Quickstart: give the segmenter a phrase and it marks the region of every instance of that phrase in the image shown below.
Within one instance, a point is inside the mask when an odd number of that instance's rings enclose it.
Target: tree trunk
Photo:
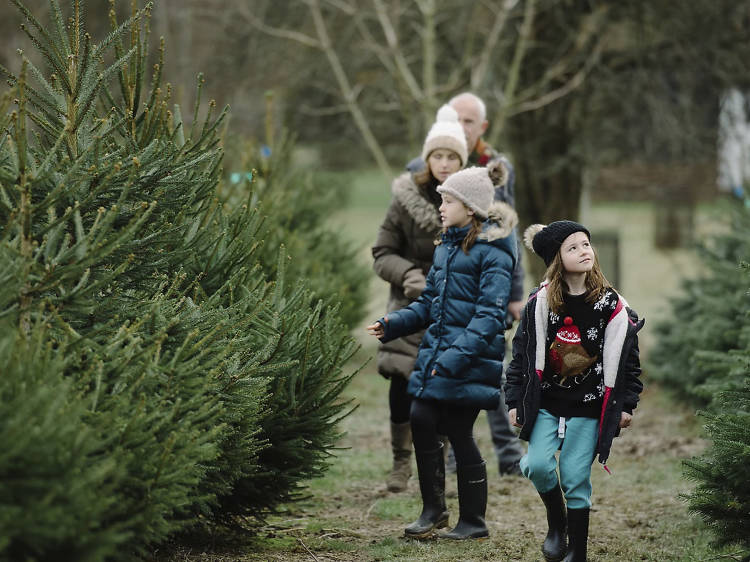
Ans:
[[[562,101],[536,111],[520,114],[508,121],[506,132],[512,150],[517,179],[516,192],[516,204],[520,217],[521,233],[529,225],[535,223],[547,224],[552,221],[564,219],[578,220],[583,183],[583,164],[575,149],[575,132],[568,123],[569,103]],[[544,263],[534,256],[526,262],[534,280],[540,279],[544,269]]]

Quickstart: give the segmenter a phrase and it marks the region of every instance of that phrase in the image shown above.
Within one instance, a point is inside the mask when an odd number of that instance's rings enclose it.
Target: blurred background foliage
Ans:
[[[377,164],[388,174],[399,170],[417,151],[438,106],[455,93],[470,88],[488,102],[489,141],[510,154],[522,180],[518,201],[523,223],[577,214],[582,190],[598,191],[604,173],[612,166],[670,164],[649,170],[644,184],[671,184],[671,168],[715,165],[715,132],[720,96],[728,87],[748,88],[750,6],[745,2],[718,0],[649,2],[645,1],[506,0],[502,2],[439,0],[308,1],[234,0],[160,0],[153,5],[152,51],[163,36],[172,54],[164,65],[165,80],[173,84],[174,100],[189,108],[194,103],[192,84],[198,69],[206,73],[206,96],[233,108],[227,130],[271,146],[273,131],[292,129],[300,145],[314,149],[316,165],[337,169]],[[16,14],[8,6],[0,7],[0,65],[17,66],[14,49],[24,43]],[[92,36],[102,36],[108,24],[105,11],[90,4],[87,16]],[[43,17],[49,6],[44,0],[31,0],[28,7]],[[228,160],[227,170],[241,166],[242,157]],[[124,14],[130,9],[122,2],[116,8]]]

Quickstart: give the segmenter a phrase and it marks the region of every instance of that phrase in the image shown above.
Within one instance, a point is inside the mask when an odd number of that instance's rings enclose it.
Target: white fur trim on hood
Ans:
[[[486,167],[487,167],[488,174],[493,186],[503,186],[507,183],[509,176],[509,171],[505,163],[502,160],[498,159],[489,162]]]
[[[518,223],[518,217],[516,212],[508,203],[497,201],[491,204],[488,210],[488,214],[487,221],[488,225],[477,238],[484,240],[491,241],[507,237]]]
[[[407,172],[395,178],[392,184],[392,193],[394,197],[404,208],[407,212],[417,224],[421,228],[429,232],[438,232],[442,227],[439,212],[433,204],[420,192],[420,188],[415,184],[410,173]]]

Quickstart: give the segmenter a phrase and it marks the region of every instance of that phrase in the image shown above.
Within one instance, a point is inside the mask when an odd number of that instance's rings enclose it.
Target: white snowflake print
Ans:
[[[587,336],[589,340],[596,340],[596,339],[598,335],[598,330],[594,327],[592,327],[587,330]]]
[[[595,367],[594,365],[594,370],[597,375],[601,375],[603,370],[603,368],[602,363],[596,363]]]
[[[592,393],[587,393],[583,398],[583,402],[585,403],[590,402],[596,400],[597,397]]]
[[[560,316],[554,312],[550,312],[549,319],[550,324],[554,324],[553,325],[558,323],[560,319]]]
[[[605,387],[603,383],[604,382],[600,382],[598,386],[597,385],[597,390],[599,397],[603,397],[605,392]]]
[[[605,306],[611,306],[609,300],[609,295],[610,294],[606,293],[594,304],[594,309],[599,311],[603,310]]]
[[[548,382],[545,381],[541,383],[541,389],[544,390],[551,388],[551,384]]]

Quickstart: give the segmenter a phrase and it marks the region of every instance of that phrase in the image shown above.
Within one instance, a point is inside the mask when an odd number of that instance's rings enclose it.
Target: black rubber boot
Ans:
[[[569,509],[567,511],[569,544],[567,556],[564,558],[564,562],[586,562],[587,556],[587,545],[589,522],[589,508],[577,509]]]
[[[431,451],[415,451],[419,480],[420,489],[423,505],[422,513],[417,520],[405,528],[405,536],[416,539],[425,538],[433,534],[434,530],[448,526],[449,515],[446,509],[445,498],[445,467],[442,443],[439,448]]]
[[[453,540],[478,539],[488,538],[489,533],[484,520],[487,502],[487,479],[486,466],[483,461],[481,464],[457,467],[459,507],[460,513],[458,522],[455,528],[440,537]]]
[[[566,509],[562,492],[558,483],[552,490],[539,494],[545,506],[548,525],[548,532],[542,546],[542,552],[546,561],[551,562],[557,562],[563,559],[567,552],[566,535]]]

